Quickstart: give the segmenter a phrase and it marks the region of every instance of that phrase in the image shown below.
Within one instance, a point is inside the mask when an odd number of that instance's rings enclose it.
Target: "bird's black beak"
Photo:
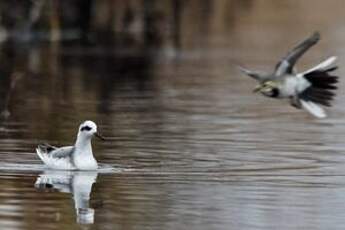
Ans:
[[[104,141],[106,141],[106,138],[101,135],[100,133],[96,132],[94,135],[98,138]]]
[[[262,90],[263,86],[260,84],[261,85],[257,85],[253,90],[253,93],[256,93]]]

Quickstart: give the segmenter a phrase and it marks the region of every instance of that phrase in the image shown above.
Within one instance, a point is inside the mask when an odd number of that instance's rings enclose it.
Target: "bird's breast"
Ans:
[[[97,162],[93,156],[92,152],[88,153],[82,152],[84,153],[75,152],[74,156],[73,157],[73,162],[76,168],[82,170],[94,170],[98,168],[98,166]]]
[[[298,86],[298,82],[299,82],[297,78],[293,76],[286,77],[284,81],[283,80],[279,88],[279,97],[284,98],[288,98],[294,96],[298,93],[297,90]]]

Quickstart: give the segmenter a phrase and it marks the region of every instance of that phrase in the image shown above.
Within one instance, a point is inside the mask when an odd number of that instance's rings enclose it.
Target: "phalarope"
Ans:
[[[77,139],[74,146],[67,146],[58,148],[47,144],[43,144],[39,145],[36,149],[37,154],[47,167],[52,169],[69,170],[95,170],[99,167],[93,155],[92,149],[91,142],[92,137],[95,136],[103,140],[105,140],[97,131],[97,125],[92,121],[84,121],[79,127]]]

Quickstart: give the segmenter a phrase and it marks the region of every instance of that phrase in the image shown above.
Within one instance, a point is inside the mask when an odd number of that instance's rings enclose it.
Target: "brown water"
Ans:
[[[328,110],[329,118],[319,120],[282,102],[251,94],[255,82],[239,73],[234,64],[243,64],[249,67],[269,70],[290,47],[316,29],[320,30],[323,40],[301,60],[300,70],[306,68],[333,54],[339,55],[339,67],[344,66],[344,21],[342,1],[331,1],[326,4],[321,1],[236,1],[217,1],[206,24],[198,13],[182,28],[180,49],[166,41],[158,47],[139,47],[128,49],[124,46],[83,48],[77,45],[37,44],[7,44],[2,45],[2,74],[0,86],[2,108],[7,108],[10,115],[0,121],[0,229],[260,229],[345,229],[345,158],[344,151],[345,115],[344,81],[340,82],[339,94],[332,108]],[[37,143],[46,142],[56,145],[68,145],[73,143],[79,123],[87,119],[94,120],[109,142],[93,141],[95,156],[105,170],[98,173],[44,171],[40,161],[34,152]],[[193,8],[193,4],[186,7],[184,19]],[[224,13],[223,5],[227,6],[230,16]],[[341,77],[345,73],[341,67],[337,72]]]

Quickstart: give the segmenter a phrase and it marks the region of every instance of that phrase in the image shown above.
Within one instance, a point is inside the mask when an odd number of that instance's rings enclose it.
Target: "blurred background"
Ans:
[[[0,229],[173,229],[254,229],[343,229],[345,225],[344,141],[345,125],[344,121],[345,109],[343,70],[345,54],[345,2],[341,0],[216,0],[31,0],[0,1],[0,182]],[[296,66],[302,71],[332,55],[339,56],[337,73],[340,77],[338,94],[333,106],[327,110],[329,117],[323,120],[315,119],[304,111],[298,110],[283,102],[253,94],[254,80],[242,75],[235,66],[239,64],[251,69],[271,71],[276,63],[287,51],[315,31],[321,32],[321,41],[303,56]],[[42,164],[35,152],[36,145],[45,141],[55,145],[72,145],[79,125],[85,119],[95,120],[103,134],[109,138],[108,142],[93,141],[95,157],[101,163],[130,170],[119,173],[90,175],[89,187],[96,179],[91,191],[90,207],[94,209],[94,223],[89,225],[78,224],[73,199],[78,188],[75,177],[68,174],[64,181],[72,185],[73,189],[43,191],[35,189],[34,185],[42,170],[36,166]]]
[[[221,76],[232,92],[231,85],[237,85],[248,80],[233,67],[238,64],[270,71],[274,65],[291,47],[314,31],[320,31],[323,38],[317,49],[313,49],[309,52],[316,57],[306,63],[313,63],[335,53],[341,56],[342,50],[338,44],[342,34],[341,1],[331,1],[325,4],[321,1],[288,1],[282,2],[253,0],[221,0],[217,1],[201,0],[165,0],[161,1],[149,0],[140,0],[120,1],[115,0],[45,1],[5,1],[0,3],[0,47],[1,95],[2,117],[17,116],[19,120],[25,113],[25,121],[40,118],[68,116],[68,113],[60,113],[59,110],[76,108],[78,98],[98,101],[92,107],[99,113],[108,113],[112,111],[112,101],[120,91],[124,84],[135,86],[131,93],[155,86],[153,92],[167,92],[163,85],[172,87],[182,73],[184,82],[193,79],[197,81],[217,81],[213,75]]]

